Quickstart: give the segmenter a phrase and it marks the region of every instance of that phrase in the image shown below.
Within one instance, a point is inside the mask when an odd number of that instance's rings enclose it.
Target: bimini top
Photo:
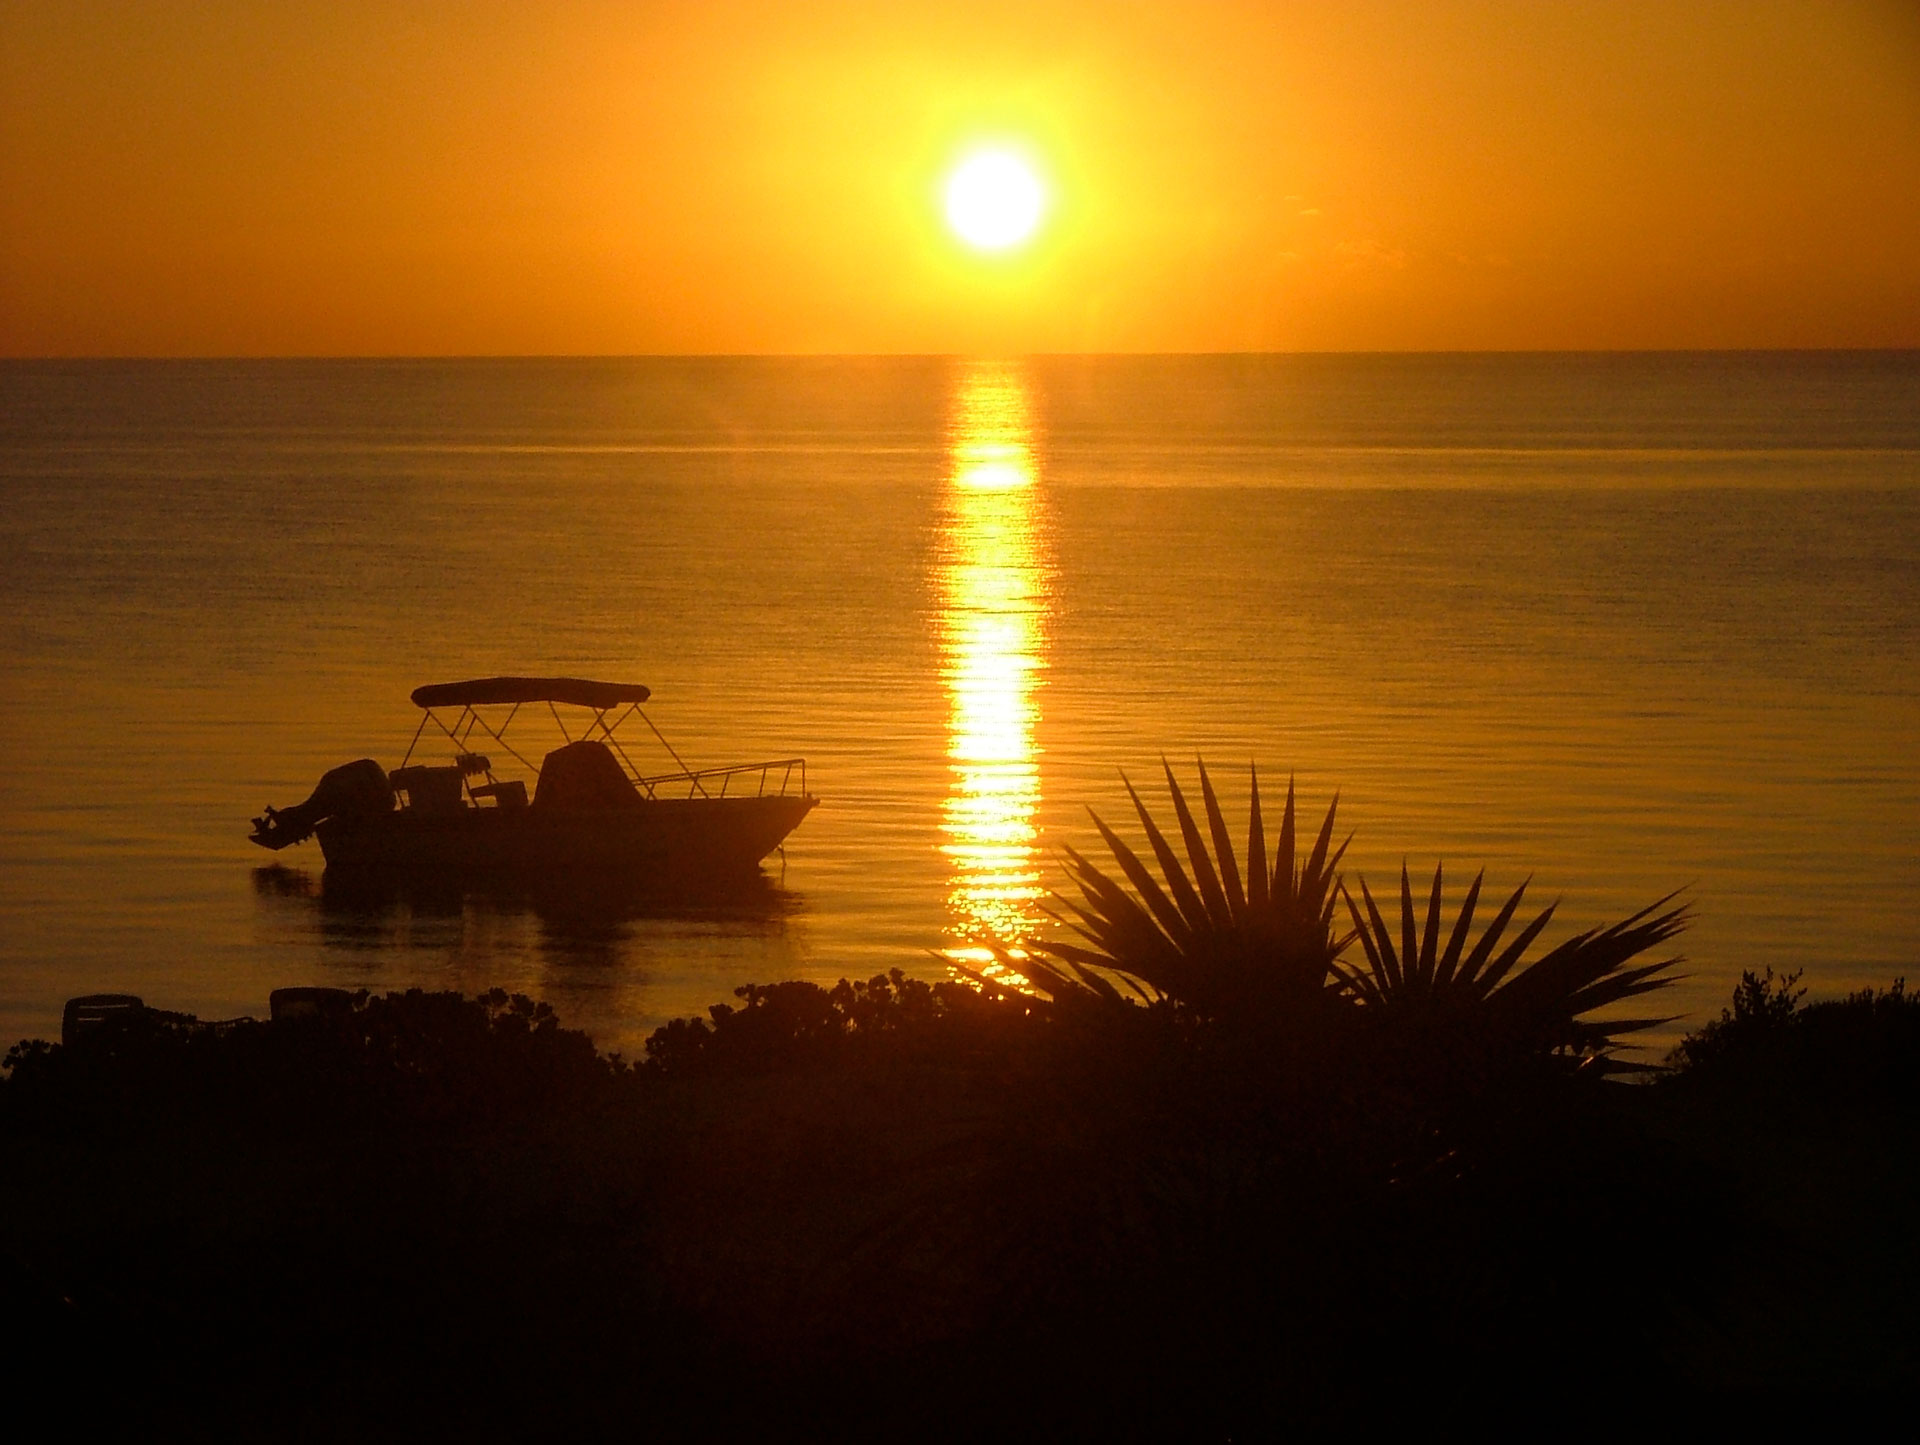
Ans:
[[[505,676],[418,687],[411,693],[412,704],[424,708],[553,702],[603,710],[625,703],[640,703],[648,699],[650,691],[646,686],[560,677],[527,677]]]

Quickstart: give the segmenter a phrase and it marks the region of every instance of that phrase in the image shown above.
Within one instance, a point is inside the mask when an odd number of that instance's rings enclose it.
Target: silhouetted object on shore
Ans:
[[[807,790],[805,761],[795,758],[701,770],[688,769],[639,707],[650,694],[644,686],[564,678],[499,677],[419,688],[412,699],[426,711],[406,758],[389,776],[369,759],[331,770],[305,803],[255,818],[252,842],[278,850],[316,834],[329,867],[385,878],[437,873],[460,879],[591,875],[628,880],[665,880],[747,874],[780,845],[818,801]],[[565,739],[535,769],[507,737],[516,716],[527,705],[544,706]],[[636,715],[656,735],[678,770],[647,776],[632,765],[617,730]],[[530,801],[526,779],[496,777],[492,759],[469,748],[478,731],[538,778]],[[430,722],[444,734],[454,751],[447,764],[415,764],[412,756]],[[560,706],[584,710],[577,737],[561,717]],[[437,708],[458,709],[451,725],[438,716]],[[507,709],[497,720],[483,709]]]
[[[84,1079],[93,1107],[151,1111],[180,1107],[244,1113],[274,1113],[293,1099],[310,1099],[319,1117],[395,1109],[448,1117],[467,1109],[475,1121],[538,1097],[592,1106],[611,1099],[601,1088],[624,1074],[623,1065],[600,1057],[585,1034],[561,1029],[550,1005],[496,989],[473,998],[416,989],[379,996],[322,986],[295,986],[271,991],[267,1020],[245,1017],[215,1021],[146,1006],[130,996],[85,996],[69,1003],[69,1017],[99,1006],[99,999],[128,999],[127,1006],[104,1008],[100,1020],[76,1030],[59,1048],[25,1043],[8,1055],[13,1083],[60,1088]]]
[[[269,997],[270,1020],[277,1023],[310,1020],[319,1022],[343,1020],[351,1016],[354,1008],[354,996],[346,990],[332,987],[298,986],[273,990]]]
[[[123,994],[94,994],[69,999],[64,1007],[62,1022],[62,1043],[70,1047],[93,1031],[117,1026],[144,1010],[144,1001],[138,996]]]

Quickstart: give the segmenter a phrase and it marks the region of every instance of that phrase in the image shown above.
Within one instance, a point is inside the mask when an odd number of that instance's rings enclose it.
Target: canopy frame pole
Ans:
[[[476,711],[470,709],[473,713],[474,721],[524,767],[537,776],[539,769],[515,748],[504,736],[505,726],[511,723],[511,714],[507,723],[497,730]]]
[[[631,704],[610,729],[605,722],[604,709],[597,715],[596,720],[609,748],[617,755],[625,767],[629,776],[637,787],[644,788],[649,798],[655,796],[655,789],[633,762],[615,735],[615,731],[637,708],[638,704]]]
[[[610,725],[605,722],[605,713],[611,709],[596,709],[596,724],[611,743],[615,733],[638,708],[638,704],[629,704],[626,710]]]
[[[433,715],[431,709],[426,709],[413,737],[399,766],[404,769],[408,764],[428,721]]]
[[[656,738],[691,781],[693,788],[703,796],[710,796],[696,773],[685,762],[639,705],[635,704],[633,709],[645,722]]]
[[[485,731],[526,767],[532,769],[533,765],[497,732],[475,708],[469,705],[464,707],[451,728],[443,722],[433,708],[426,709],[421,725],[422,731],[430,718],[459,750],[467,752],[471,733],[476,726]],[[459,731],[464,723],[465,737]]]

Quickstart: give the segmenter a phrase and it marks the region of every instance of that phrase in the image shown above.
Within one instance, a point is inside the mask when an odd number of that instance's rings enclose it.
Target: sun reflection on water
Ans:
[[[950,472],[939,549],[941,672],[950,703],[949,738],[950,787],[943,811],[943,851],[951,861],[947,957],[971,967],[1000,971],[989,943],[997,943],[1016,961],[1041,922],[1036,813],[1040,799],[1037,691],[1045,664],[1049,570],[1027,390],[1017,365],[980,362],[959,376],[950,427]]]

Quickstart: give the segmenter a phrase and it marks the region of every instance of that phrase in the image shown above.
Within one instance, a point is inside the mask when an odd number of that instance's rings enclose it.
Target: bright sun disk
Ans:
[[[1004,151],[980,151],[966,158],[949,177],[945,191],[945,210],[951,228],[963,241],[981,250],[1004,250],[1029,238],[1037,227],[1045,203],[1042,185],[1031,167],[1017,155]]]

